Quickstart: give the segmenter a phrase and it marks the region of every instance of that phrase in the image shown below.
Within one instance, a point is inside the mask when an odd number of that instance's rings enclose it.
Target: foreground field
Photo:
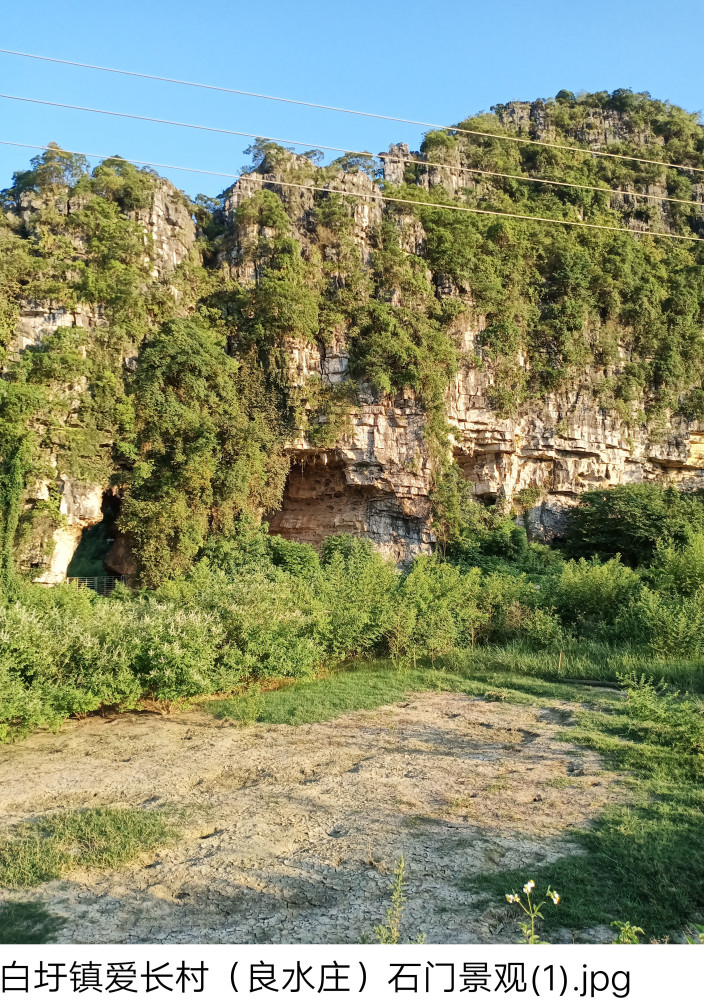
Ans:
[[[513,937],[516,932],[500,896],[488,909],[459,887],[460,876],[545,862],[573,849],[563,834],[588,822],[607,803],[625,798],[614,775],[603,772],[598,756],[555,739],[571,717],[571,706],[520,706],[478,700],[461,693],[426,692],[390,707],[348,714],[330,723],[237,727],[197,711],[169,717],[147,714],[75,722],[59,735],[35,736],[21,746],[3,748],[2,810],[10,824],[58,810],[95,806],[165,807],[187,829],[184,840],[120,872],[78,871],[31,891],[31,899],[68,918],[57,939],[88,942],[173,941],[359,941],[384,914],[391,872],[403,852],[411,881],[405,923],[409,936],[426,933],[430,941],[466,941]]]
[[[610,919],[636,919],[652,932],[675,931],[696,915],[696,872],[701,862],[701,793],[681,780],[675,789],[660,775],[657,724],[647,721],[648,743],[635,730],[654,705],[676,722],[680,709],[648,688],[629,693],[585,686],[557,685],[513,675],[473,678],[430,670],[411,672],[370,667],[231,701],[214,700],[178,714],[132,713],[69,722],[59,734],[37,733],[21,744],[0,747],[0,808],[6,828],[0,858],[5,940],[27,936],[27,915],[45,919],[43,937],[73,942],[353,942],[373,938],[373,927],[383,919],[396,862],[403,853],[409,881],[402,939],[426,934],[428,942],[516,940],[517,923],[503,896],[531,876],[560,889],[564,904],[547,915],[546,936],[552,940],[611,941]],[[675,767],[677,745],[665,751]]]

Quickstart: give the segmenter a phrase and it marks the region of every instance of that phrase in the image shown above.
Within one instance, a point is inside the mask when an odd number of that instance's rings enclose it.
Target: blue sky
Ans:
[[[3,11],[0,46],[20,50],[434,122],[451,123],[503,101],[552,96],[561,88],[577,91],[629,87],[698,111],[704,109],[701,39],[704,35],[704,3],[694,0],[569,3],[565,0],[435,2],[409,0],[373,5],[270,0],[258,2],[124,0],[120,3],[35,1],[29,8],[15,2]],[[123,77],[0,55],[0,92],[173,119],[348,148],[383,150],[393,141],[406,141],[416,149],[424,130],[413,127]],[[0,100],[0,139],[39,144],[55,141],[68,148],[235,173],[246,163],[244,139]],[[189,194],[216,194],[230,183],[226,179],[161,170]],[[13,170],[26,168],[33,151],[0,146],[0,188],[9,184]]]

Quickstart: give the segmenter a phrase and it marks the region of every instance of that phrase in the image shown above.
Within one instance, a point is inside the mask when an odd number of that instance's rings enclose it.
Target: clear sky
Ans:
[[[428,2],[389,0],[379,4],[323,3],[319,0],[199,0],[122,0],[118,2],[35,0],[28,8],[15,0],[3,9],[0,47],[164,75],[439,123],[450,123],[509,100],[554,96],[562,87],[576,92],[631,87],[697,112],[704,108],[703,40],[704,4],[701,0],[635,0],[575,2],[550,0],[460,0]],[[49,64],[0,54],[0,92],[174,119],[254,133],[377,152],[398,140],[417,148],[423,129]],[[0,100],[0,139],[39,144],[56,141],[65,148],[237,173],[245,163],[246,139]],[[216,194],[230,183],[226,179],[162,171],[187,193]],[[34,151],[0,146],[0,188],[9,184],[13,170],[24,169]]]

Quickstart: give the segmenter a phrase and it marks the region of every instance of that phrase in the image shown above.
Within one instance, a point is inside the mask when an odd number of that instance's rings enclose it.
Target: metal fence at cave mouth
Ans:
[[[80,576],[76,577],[67,577],[67,582],[78,587],[86,587],[94,591],[101,596],[109,596],[113,591],[118,582],[125,582],[125,576]]]

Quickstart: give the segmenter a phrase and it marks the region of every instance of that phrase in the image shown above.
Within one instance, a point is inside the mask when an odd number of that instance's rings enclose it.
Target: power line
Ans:
[[[697,201],[596,186],[509,174],[446,163],[430,163],[426,160],[402,157],[393,153],[372,154],[367,151],[353,150],[334,146],[284,138],[265,136],[254,133],[127,113],[13,95],[0,94],[0,98],[29,103],[99,114],[204,131],[250,138],[259,138],[269,141],[325,150],[351,155],[386,160],[398,160],[403,163],[417,164],[426,167],[442,167],[453,170],[463,170],[471,173],[532,183],[596,191],[613,195],[617,194],[628,196],[688,205],[700,208],[704,207],[703,203]]]
[[[362,155],[370,157],[374,156],[366,151],[360,152],[347,150],[340,147],[325,145],[320,145],[285,138],[265,137],[258,134],[212,126],[208,126],[128,113],[77,105],[5,94],[0,94],[0,98],[21,102],[93,113],[179,127],[249,138],[263,138],[269,141],[318,148],[336,152],[347,153],[353,152],[357,155]]]
[[[483,169],[445,163],[437,163],[425,160],[402,158],[403,163],[419,164],[428,167],[439,167],[457,170],[492,177],[516,180],[520,182],[540,184],[599,192],[614,195],[620,195],[681,204],[704,208],[704,202],[692,200],[625,190],[558,180],[497,172]],[[393,154],[376,154],[382,159],[393,158]]]
[[[43,61],[140,78],[272,101],[359,116],[414,125],[427,128],[483,137],[541,146],[574,152],[580,152],[586,155],[606,157],[704,173],[704,168],[694,166],[608,152],[603,150],[594,150],[540,140],[526,138],[420,121],[394,116],[368,112],[294,99],[269,95],[216,85],[109,67],[12,50],[0,48],[0,53]]]
[[[408,205],[418,208],[431,208],[534,222],[543,222],[552,224],[609,231],[636,236],[647,236],[697,242],[704,242],[704,238],[677,234],[632,230],[622,227],[506,212],[444,203],[430,202],[373,193],[354,192],[340,189],[280,180],[276,178],[271,180],[265,180],[265,175],[255,175],[262,177],[262,184],[306,190],[330,194]],[[129,159],[128,162],[145,166],[239,179],[243,175],[133,159]],[[73,150],[61,150],[74,155],[80,155],[105,159],[125,158]],[[44,145],[37,145],[0,140],[0,144],[24,148],[49,149]]]

